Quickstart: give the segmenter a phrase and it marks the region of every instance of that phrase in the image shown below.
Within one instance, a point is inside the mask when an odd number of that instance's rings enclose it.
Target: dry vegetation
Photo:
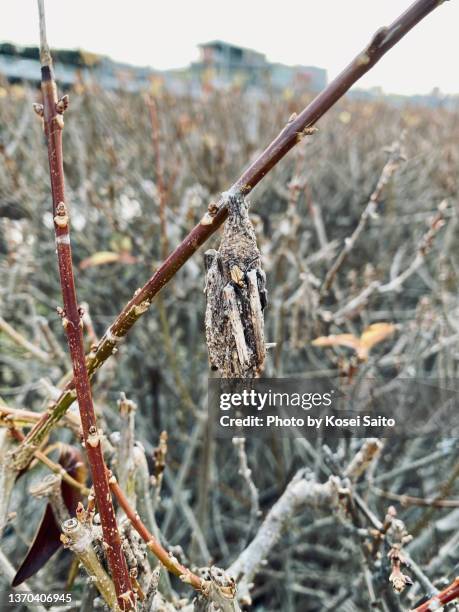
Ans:
[[[444,436],[385,441],[340,440],[330,449],[317,440],[285,439],[213,442],[206,425],[208,363],[204,329],[204,249],[218,246],[218,234],[180,270],[94,379],[93,394],[100,425],[106,435],[105,458],[148,527],[186,568],[217,565],[239,577],[239,597],[259,611],[408,610],[454,581],[458,559],[459,461],[456,438]],[[267,277],[269,305],[265,313],[265,340],[276,345],[268,351],[264,376],[340,376],[347,384],[359,376],[373,377],[377,383],[407,376],[444,382],[457,378],[459,336],[457,186],[459,115],[452,112],[343,100],[318,123],[319,131],[299,144],[259,185],[251,197],[250,213]],[[155,92],[156,121],[145,96],[100,91],[96,85],[73,90],[64,133],[66,187],[72,218],[72,242],[79,300],[85,303],[85,336],[88,351],[168,253],[201,218],[210,202],[224,191],[306,100],[213,92],[200,99],[176,99],[164,92]],[[61,301],[52,230],[48,168],[41,123],[30,110],[38,92],[4,84],[0,90],[0,368],[1,426],[25,426],[35,418],[28,411],[43,412],[69,379],[69,367],[62,324],[55,312]],[[35,460],[15,486],[1,545],[2,590],[23,560],[48,499],[61,495],[45,478],[50,468]],[[119,510],[123,540],[132,550],[128,562],[147,597],[143,609],[185,610],[194,597],[190,588],[164,573],[154,600],[155,564]],[[36,592],[72,588],[75,609],[92,610],[96,591],[83,571],[77,571],[70,551],[62,549],[27,582]],[[73,408],[41,449],[57,462],[57,440],[78,449],[78,413]],[[329,272],[346,243],[350,250],[335,275]],[[369,338],[368,326],[384,323],[383,333]],[[16,443],[6,435],[2,439],[4,453]],[[102,560],[104,554],[95,534],[96,553]],[[346,242],[358,226],[358,235]]]

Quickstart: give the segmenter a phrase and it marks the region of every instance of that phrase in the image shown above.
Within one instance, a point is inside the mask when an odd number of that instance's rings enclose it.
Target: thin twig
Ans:
[[[11,427],[28,427],[32,424],[36,423],[42,419],[44,414],[43,412],[37,412],[15,408],[3,405],[0,400],[0,426]],[[81,426],[81,421],[78,415],[69,411],[64,417],[62,424],[63,427],[67,427],[72,430],[78,436]]]
[[[251,534],[252,529],[256,523],[260,514],[259,503],[259,495],[258,490],[253,480],[252,474],[252,470],[249,468],[247,455],[245,446],[246,438],[233,438],[233,445],[237,448],[239,463],[239,473],[245,481],[248,487],[250,494],[251,503],[250,520],[247,529],[247,535]]]
[[[2,331],[10,337],[16,344],[24,349],[34,357],[41,361],[45,363],[50,363],[51,359],[50,355],[36,346],[30,342],[10,325],[0,316],[0,331]]]
[[[149,111],[150,119],[152,127],[152,141],[155,160],[155,176],[159,198],[159,213],[161,250],[162,258],[166,259],[169,248],[169,244],[167,235],[166,212],[166,201],[167,195],[164,183],[164,179],[160,151],[160,128],[156,102],[155,98],[151,96],[147,96],[146,101]]]
[[[267,558],[270,551],[279,538],[285,525],[298,509],[306,505],[312,505],[316,507],[324,506],[331,508],[337,506],[340,483],[338,477],[331,477],[325,484],[307,480],[301,470],[291,481],[282,495],[269,512],[259,529],[255,537],[249,545],[233,563],[227,572],[234,577],[238,583],[240,602],[250,604],[249,587],[263,560]]]
[[[124,393],[122,393],[118,404],[121,419],[120,436],[117,451],[117,458],[116,462],[118,479],[132,506],[136,507],[135,474],[136,467],[134,461],[133,451],[135,439],[135,414],[137,407],[133,401],[128,399]]]
[[[375,216],[384,190],[401,163],[405,158],[402,152],[400,142],[397,141],[391,146],[389,159],[384,166],[376,186],[364,210],[354,231],[344,242],[344,246],[332,266],[327,273],[320,291],[321,299],[327,295],[331,288],[338,272],[347,259],[353,248],[366,227],[369,219]]]
[[[459,508],[459,500],[447,500],[435,497],[431,498],[421,498],[402,494],[398,494],[372,486],[371,489],[375,494],[386,499],[400,503],[400,505],[404,507],[409,506],[413,506],[437,508]]]
[[[355,297],[333,314],[333,321],[338,324],[343,322],[346,318],[351,317],[353,313],[357,312],[365,306],[370,298],[374,293],[378,293],[382,294],[401,290],[404,284],[423,264],[427,255],[431,249],[433,242],[445,223],[445,212],[447,208],[447,201],[442,201],[439,205],[435,216],[431,220],[429,228],[422,237],[418,246],[417,252],[409,266],[395,278],[384,284],[376,280],[372,282]]]

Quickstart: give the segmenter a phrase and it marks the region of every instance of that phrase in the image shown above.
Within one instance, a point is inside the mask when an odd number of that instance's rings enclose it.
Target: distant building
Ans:
[[[290,66],[268,62],[265,55],[254,50],[224,42],[219,40],[209,42],[199,45],[201,59],[191,65],[192,72],[196,75],[212,81],[215,87],[229,85],[235,82],[245,86],[264,86],[271,85],[275,88],[290,88],[317,91],[325,87],[327,83],[327,75],[325,70],[320,68],[307,66]]]
[[[261,69],[265,68],[267,63],[265,55],[259,52],[246,48],[219,41],[213,41],[198,45],[201,52],[201,60],[203,64],[207,66],[211,65],[225,70],[252,69]]]
[[[201,60],[192,64],[191,69],[194,75],[212,80],[215,85],[226,85],[238,81],[246,85],[256,85],[261,86],[266,83],[269,78],[269,67],[265,55],[256,51],[217,40],[199,45]]]

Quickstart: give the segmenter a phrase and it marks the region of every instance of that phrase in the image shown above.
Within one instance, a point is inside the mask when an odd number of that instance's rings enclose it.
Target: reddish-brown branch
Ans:
[[[447,587],[439,593],[413,610],[412,612],[432,612],[440,609],[448,603],[453,601],[459,598],[459,576]]]
[[[58,101],[50,54],[46,41],[43,0],[39,0],[42,74],[41,84],[43,103],[42,111],[47,142],[51,184],[56,245],[62,296],[64,309],[59,311],[66,332],[73,370],[76,393],[79,405],[84,441],[93,481],[96,501],[101,520],[108,561],[121,610],[132,610],[135,605],[127,564],[123,553],[110,491],[92,399],[90,384],[86,366],[81,317],[82,313],[77,302],[73,270],[69,226],[69,213],[65,198],[62,143],[63,113],[68,103],[66,96]]]
[[[151,551],[166,568],[170,572],[177,576],[197,590],[201,591],[205,584],[203,580],[181,564],[180,564],[176,558],[169,554],[149,531],[133,508],[131,507],[127,498],[114,477],[110,475],[110,488],[133,526],[145,542]]]
[[[415,25],[441,4],[443,0],[418,0],[388,27],[380,29],[373,37],[370,43],[301,113],[288,123],[281,132],[249,168],[245,171],[228,192],[248,194],[264,177],[308,131],[348,90],[356,81],[373,67],[383,55],[411,30]],[[99,343],[96,351],[88,356],[88,371],[91,376],[109,358],[116,346],[128,332],[142,314],[148,310],[152,300],[184,264],[224,222],[227,216],[226,197],[222,197],[218,202],[209,204],[209,211],[167,258],[148,281],[133,297],[118,316]],[[33,428],[15,455],[15,467],[20,470],[30,461],[33,449],[63,415],[75,399],[74,387],[76,383],[72,380],[66,387],[50,414],[45,415]]]

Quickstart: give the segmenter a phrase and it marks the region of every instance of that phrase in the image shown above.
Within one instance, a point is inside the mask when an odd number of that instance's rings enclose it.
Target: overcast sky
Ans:
[[[48,35],[51,46],[83,49],[108,55],[117,60],[162,69],[185,66],[197,57],[196,44],[214,39],[221,39],[264,52],[271,61],[293,64],[316,65],[327,69],[329,78],[335,76],[354,55],[361,50],[378,27],[388,24],[412,3],[408,0],[111,0],[46,0]],[[401,41],[359,84],[363,87],[382,86],[385,91],[405,94],[430,92],[436,85],[445,93],[459,93],[459,77],[456,63],[459,56],[459,0],[450,0],[439,7]],[[37,44],[38,34],[36,1],[32,0],[2,0],[0,11],[0,40],[26,44]]]

